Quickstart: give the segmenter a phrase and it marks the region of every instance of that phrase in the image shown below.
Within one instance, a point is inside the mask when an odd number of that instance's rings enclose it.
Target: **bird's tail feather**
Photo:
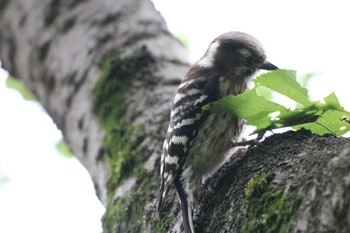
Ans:
[[[185,233],[195,233],[194,229],[193,214],[193,208],[188,202],[188,196],[185,192],[183,188],[183,186],[179,178],[175,180],[175,185],[178,192],[181,204],[182,213],[183,217],[183,223],[185,231]]]
[[[160,191],[159,192],[158,200],[157,213],[158,219],[161,211],[165,202],[165,200],[173,184],[174,180],[172,176],[168,176],[166,179],[162,178]]]
[[[158,200],[157,213],[157,217],[160,218],[160,213],[162,208],[164,204],[165,198],[168,192],[168,188],[166,186],[165,188],[164,182],[162,182],[161,187],[159,193]]]

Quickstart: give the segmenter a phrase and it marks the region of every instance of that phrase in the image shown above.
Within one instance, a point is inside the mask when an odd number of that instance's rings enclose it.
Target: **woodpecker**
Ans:
[[[215,113],[203,110],[202,107],[228,95],[237,95],[244,92],[253,76],[258,70],[274,70],[278,68],[266,60],[265,52],[261,44],[253,37],[245,33],[233,31],[225,33],[213,40],[203,57],[190,68],[177,90],[170,115],[170,121],[163,147],[160,170],[161,176],[161,183],[157,211],[159,215],[170,188],[174,185],[179,196],[183,218],[183,225],[186,233],[195,233],[193,218],[194,201],[197,197],[202,182],[202,178],[208,176],[224,163],[227,153],[234,145],[238,145],[241,141],[244,128],[244,120],[225,112]]]

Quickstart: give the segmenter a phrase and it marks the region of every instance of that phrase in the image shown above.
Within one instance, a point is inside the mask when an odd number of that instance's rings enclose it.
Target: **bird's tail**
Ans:
[[[157,214],[158,218],[160,217],[160,213],[165,202],[165,200],[173,184],[174,180],[172,175],[168,175],[167,177],[163,177],[163,173],[162,176],[161,181],[161,185],[158,198]]]
[[[193,212],[193,201],[191,200],[189,200],[189,198],[186,192],[184,191],[182,181],[181,183],[180,179],[176,179],[175,181],[175,185],[180,199],[182,212],[183,218],[183,223],[185,231],[185,233],[195,233],[194,229]]]
[[[166,193],[164,191],[164,184],[162,181],[161,187],[159,193],[158,199],[157,212],[157,216],[159,220],[160,217],[160,213],[162,208],[164,204]]]

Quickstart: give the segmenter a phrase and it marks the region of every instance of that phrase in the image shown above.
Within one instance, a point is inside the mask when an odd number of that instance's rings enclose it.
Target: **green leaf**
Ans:
[[[350,126],[349,122],[343,121],[344,117],[350,117],[350,113],[348,115],[342,111],[332,110],[328,110],[323,113],[317,120],[317,121],[305,124],[297,125],[292,128],[299,130],[298,129],[304,128],[311,131],[312,132],[319,135],[323,135],[333,133],[337,135],[343,135],[348,132],[350,131]]]
[[[33,100],[37,100],[36,99],[32,93],[23,85],[23,83],[16,79],[10,76],[6,79],[6,86],[9,88],[16,90],[20,93],[23,98],[24,99],[29,101]]]
[[[209,110],[215,112],[220,112],[222,111],[229,112],[238,117],[246,119],[248,125],[253,125],[260,129],[266,128],[272,124],[271,118],[269,114],[279,111],[288,111],[285,107],[279,104],[273,102],[257,94],[255,89],[251,89],[238,96],[229,96],[224,98],[209,105],[203,107],[204,109]]]
[[[62,155],[67,158],[71,158],[75,156],[74,155],[66,143],[65,143],[63,139],[57,143],[56,146],[56,150]]]
[[[228,96],[221,99],[215,102],[210,105],[204,106],[204,109],[216,112],[223,111],[230,112],[238,116],[243,118],[251,116],[253,113],[262,112],[268,114],[277,111],[282,111],[286,109],[285,107],[279,104],[273,102],[269,100],[264,97],[257,95],[256,91],[255,89],[251,89],[246,91],[242,94],[237,96]]]
[[[256,90],[257,94],[257,95],[262,96],[270,100],[274,99],[273,98],[273,91],[270,91],[272,90],[263,86],[258,86],[254,88]]]
[[[230,112],[235,115],[241,118],[250,119],[258,118],[263,115],[267,115],[273,112],[287,110],[284,106],[273,102],[261,96],[257,95],[256,91],[255,89],[251,89],[238,96],[229,96],[217,101],[213,103],[209,106],[204,106],[204,109],[209,110],[215,112],[219,112],[223,111]]]
[[[309,84],[311,79],[315,77],[315,76],[319,74],[317,73],[307,73],[297,78],[298,82],[302,85],[301,86],[306,88]]]
[[[334,92],[331,93],[331,94],[324,98],[324,102],[327,104],[329,109],[331,108],[337,110],[343,110],[343,108],[340,104],[337,97],[336,96]]]
[[[307,89],[302,87],[296,80],[296,72],[291,70],[275,70],[261,75],[254,80],[255,86],[264,86],[270,89],[288,97],[298,103],[304,106],[307,106],[313,103],[308,98],[308,93]]]
[[[350,112],[343,109],[334,93],[332,93],[323,99],[323,101],[310,101],[307,96],[308,91],[300,86],[295,80],[295,71],[281,70],[274,71],[264,74],[257,78],[255,89],[248,90],[242,94],[235,96],[229,96],[224,98],[204,107],[204,109],[216,112],[224,111],[229,112],[237,117],[246,119],[246,124],[255,126],[256,128],[252,134],[274,129],[285,127],[292,127],[296,129],[304,128],[320,135],[331,133],[342,135],[350,131]],[[301,105],[294,109],[288,109],[281,105],[273,102],[258,94],[257,90],[263,87],[267,87],[288,97]]]

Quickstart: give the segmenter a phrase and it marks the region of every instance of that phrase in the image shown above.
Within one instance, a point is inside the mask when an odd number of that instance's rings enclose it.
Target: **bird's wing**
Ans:
[[[182,171],[183,165],[187,158],[191,143],[196,136],[200,125],[206,118],[209,114],[209,112],[202,109],[202,107],[215,100],[214,95],[208,92],[208,85],[212,85],[207,77],[197,77],[195,78],[185,79],[180,86],[174,100],[174,104],[171,113],[170,123],[164,143],[161,164],[161,178],[162,176],[158,205],[158,213],[159,213],[164,203],[166,197],[175,180]]]

